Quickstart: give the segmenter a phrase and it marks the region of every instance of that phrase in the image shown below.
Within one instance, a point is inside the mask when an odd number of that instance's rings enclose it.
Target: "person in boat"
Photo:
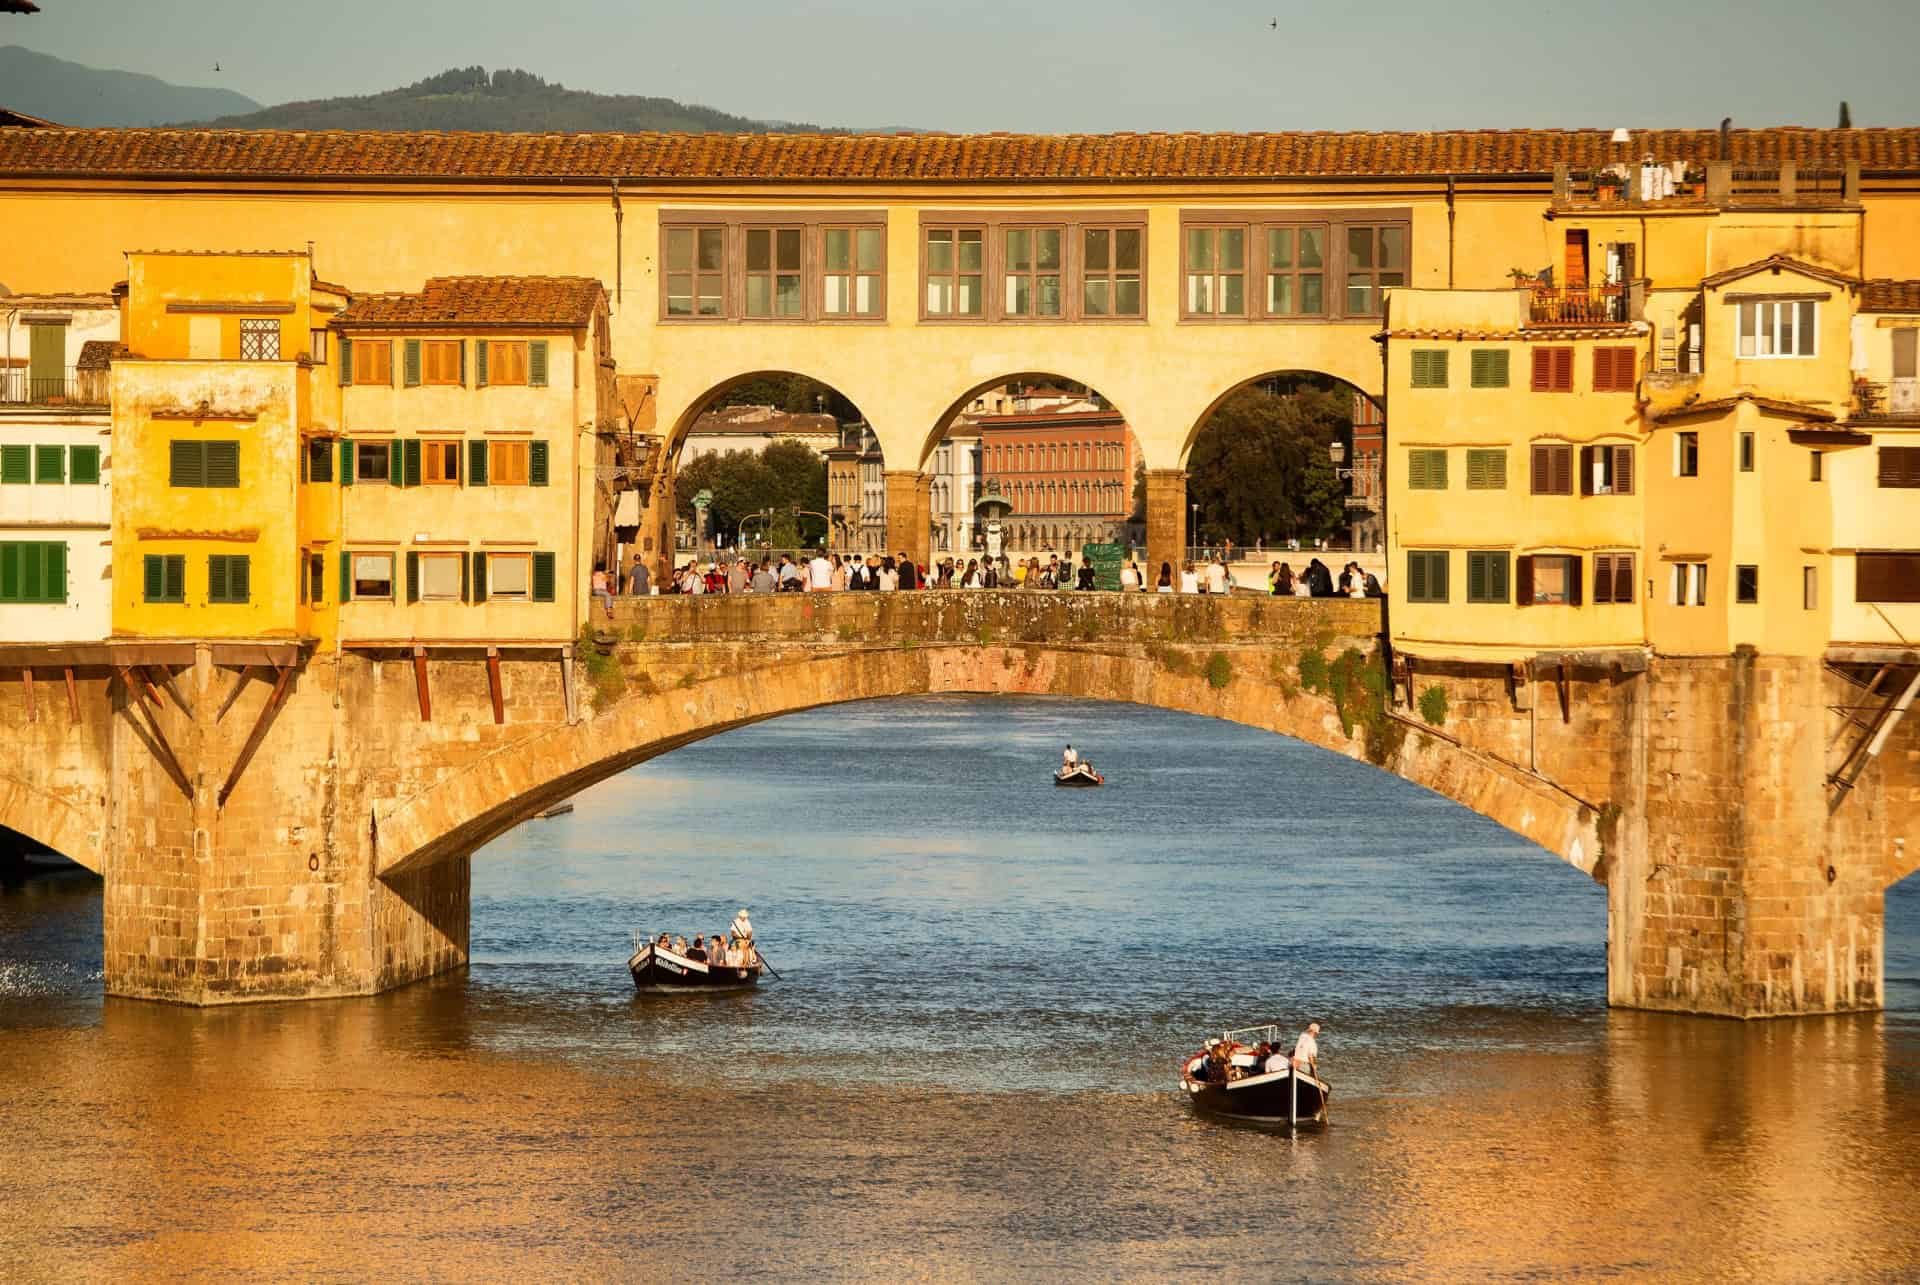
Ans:
[[[1283,1047],[1270,1045],[1265,1050],[1267,1054],[1262,1065],[1263,1074],[1273,1074],[1287,1069],[1290,1065],[1290,1059]]]
[[[735,916],[731,926],[731,934],[735,941],[741,943],[750,942],[753,936],[753,930],[749,917],[747,908],[742,907]]]
[[[1317,1022],[1313,1022],[1299,1037],[1292,1056],[1292,1066],[1296,1069],[1306,1070],[1310,1075],[1318,1076],[1317,1061],[1317,1037],[1321,1029]]]
[[[687,959],[699,962],[707,962],[708,954],[702,937],[696,935],[686,954]]]
[[[655,943],[656,948],[662,950],[667,950],[671,949],[671,941],[668,933],[662,932]]]
[[[678,935],[674,939],[672,949],[675,953],[684,957],[688,949],[688,944],[684,936]]]
[[[1067,744],[1063,753],[1063,770],[1069,772],[1073,770],[1078,762],[1078,756],[1070,743]]]

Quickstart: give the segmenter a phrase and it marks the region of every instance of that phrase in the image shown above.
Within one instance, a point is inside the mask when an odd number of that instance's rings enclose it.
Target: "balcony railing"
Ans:
[[[1558,287],[1536,286],[1531,290],[1528,302],[1528,326],[1571,326],[1620,325],[1629,322],[1629,296],[1626,287],[1617,284],[1580,287]]]
[[[105,407],[109,401],[109,371],[105,369],[88,369],[66,368],[58,375],[38,375],[23,367],[0,370],[0,406],[55,406]]]
[[[1860,168],[1856,161],[1841,167],[1809,165],[1787,162],[1771,166],[1737,166],[1724,160],[1687,168],[1683,177],[1675,181],[1656,174],[1649,177],[1638,162],[1593,169],[1577,169],[1564,163],[1555,166],[1553,202],[1556,208],[1584,209],[1594,205],[1619,204],[1635,206],[1689,204],[1721,207],[1748,206],[1815,208],[1853,205],[1859,201]]]

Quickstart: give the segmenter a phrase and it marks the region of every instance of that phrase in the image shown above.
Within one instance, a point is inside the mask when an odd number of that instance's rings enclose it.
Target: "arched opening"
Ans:
[[[1122,409],[1089,385],[1055,373],[1027,372],[981,382],[955,400],[930,433],[922,458],[936,501],[929,512],[928,539],[934,565],[990,557],[1007,561],[1003,571],[1022,579],[1035,561],[1050,574],[1054,560],[1075,563],[1089,544],[1130,550],[1139,541],[1134,499],[1142,453]]]
[[[1380,524],[1384,418],[1376,401],[1350,383],[1313,371],[1276,371],[1244,381],[1215,399],[1195,424],[1184,448],[1189,556],[1196,560],[1225,559],[1240,587],[1264,589],[1272,562],[1279,560],[1298,570],[1284,555],[1340,551],[1345,561],[1358,561],[1384,585],[1384,563],[1377,565],[1384,537]]]

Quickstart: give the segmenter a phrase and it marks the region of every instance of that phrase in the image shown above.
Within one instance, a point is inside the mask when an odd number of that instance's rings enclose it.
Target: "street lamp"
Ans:
[[[1336,467],[1343,463],[1346,449],[1344,443],[1336,439],[1330,442],[1328,449],[1331,461]]]
[[[1197,513],[1199,508],[1197,502],[1190,503],[1191,519],[1189,549],[1196,547],[1199,538]]]

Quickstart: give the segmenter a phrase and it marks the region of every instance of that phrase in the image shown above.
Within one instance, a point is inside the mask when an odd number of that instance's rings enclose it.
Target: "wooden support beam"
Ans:
[[[570,724],[578,722],[579,718],[575,678],[574,656],[571,649],[562,649],[561,656],[563,691],[567,720]]]
[[[240,671],[216,714],[215,723],[219,722],[238,699],[249,679],[254,666],[250,663],[242,666]]]
[[[282,705],[287,687],[294,672],[294,666],[275,663],[277,675],[273,690],[256,719],[254,726],[235,763],[217,796],[217,805],[223,807],[263,740],[277,712]]]
[[[1568,663],[1563,658],[1558,665],[1558,688],[1563,722],[1570,722],[1570,676]]]
[[[158,669],[157,679],[159,688],[164,690],[179,710],[190,718],[194,716],[193,705],[183,696],[175,682],[171,670],[163,666]],[[143,666],[143,671],[151,677],[155,672],[153,666]]]
[[[37,714],[33,670],[30,665],[22,668],[23,683],[27,721],[31,723],[37,722]]]
[[[80,714],[76,680],[73,666],[69,665],[64,668],[64,676],[71,724],[77,725],[80,721]]]
[[[499,662],[499,652],[497,646],[488,646],[487,651],[487,668],[493,716],[496,725],[504,724],[504,710],[503,693]]]
[[[412,659],[421,721],[430,722],[432,717],[425,647],[417,645],[413,649]]]
[[[137,708],[144,716],[144,723],[129,716],[136,734],[144,740],[170,778],[190,801],[193,797],[193,788],[157,719],[156,712],[148,702],[147,684],[126,665],[115,665],[114,669],[131,699],[131,708]]]

